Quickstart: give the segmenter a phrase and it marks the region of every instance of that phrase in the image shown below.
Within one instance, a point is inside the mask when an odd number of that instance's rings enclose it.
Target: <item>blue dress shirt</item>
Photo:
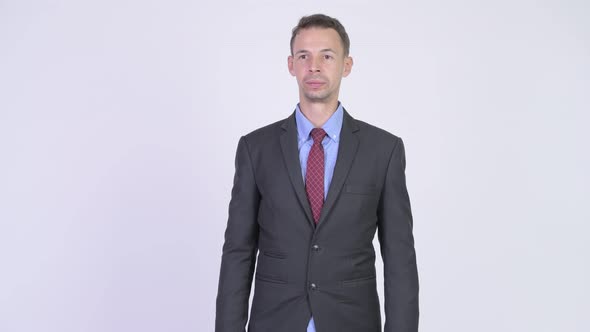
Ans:
[[[327,134],[322,141],[322,145],[324,150],[325,160],[324,191],[324,200],[325,198],[333,176],[333,172],[337,157],[341,130],[343,121],[343,107],[339,101],[337,109],[322,127]],[[310,133],[314,126],[303,114],[300,109],[298,104],[296,108],[296,112],[295,116],[296,120],[298,135],[298,142],[299,156],[303,179],[305,183],[306,168],[308,156],[314,140],[310,137]],[[307,332],[316,332],[313,318],[312,316],[307,328]]]

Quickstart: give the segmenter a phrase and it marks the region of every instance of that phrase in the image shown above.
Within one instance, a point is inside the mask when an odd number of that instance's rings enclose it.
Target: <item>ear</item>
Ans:
[[[294,56],[290,55],[287,60],[288,62],[288,69],[291,75],[294,76],[295,76],[295,72],[293,66],[293,57]]]
[[[353,58],[349,56],[346,56],[344,60],[344,67],[342,76],[345,77],[346,77],[350,74],[353,64]]]

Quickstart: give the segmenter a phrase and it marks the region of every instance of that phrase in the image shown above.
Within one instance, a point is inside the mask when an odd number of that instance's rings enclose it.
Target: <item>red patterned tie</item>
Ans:
[[[312,139],[314,141],[308,156],[307,163],[305,184],[307,196],[312,210],[314,221],[317,223],[319,219],[324,200],[324,150],[322,144],[322,139],[326,136],[326,132],[321,128],[314,128],[311,132]]]

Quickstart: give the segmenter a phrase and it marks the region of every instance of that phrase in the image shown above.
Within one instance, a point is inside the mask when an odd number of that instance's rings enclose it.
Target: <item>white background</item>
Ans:
[[[298,100],[296,81],[287,72],[290,32],[301,16],[319,12],[339,18],[349,32],[355,64],[351,75],[344,79],[340,99],[351,115],[403,137],[406,146],[407,181],[412,203],[421,288],[421,332],[590,331],[590,240],[590,151],[590,2],[581,0],[511,1],[301,1],[0,1],[0,331],[104,332],[109,331],[213,331],[220,259],[234,168],[234,156],[238,138],[256,128],[289,116]]]

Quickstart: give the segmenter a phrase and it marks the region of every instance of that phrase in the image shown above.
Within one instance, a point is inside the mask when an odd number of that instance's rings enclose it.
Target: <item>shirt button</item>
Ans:
[[[315,283],[311,283],[310,285],[310,289],[313,291],[314,291],[318,288],[317,287]]]
[[[313,251],[318,252],[320,250],[320,246],[316,244],[312,246]]]

